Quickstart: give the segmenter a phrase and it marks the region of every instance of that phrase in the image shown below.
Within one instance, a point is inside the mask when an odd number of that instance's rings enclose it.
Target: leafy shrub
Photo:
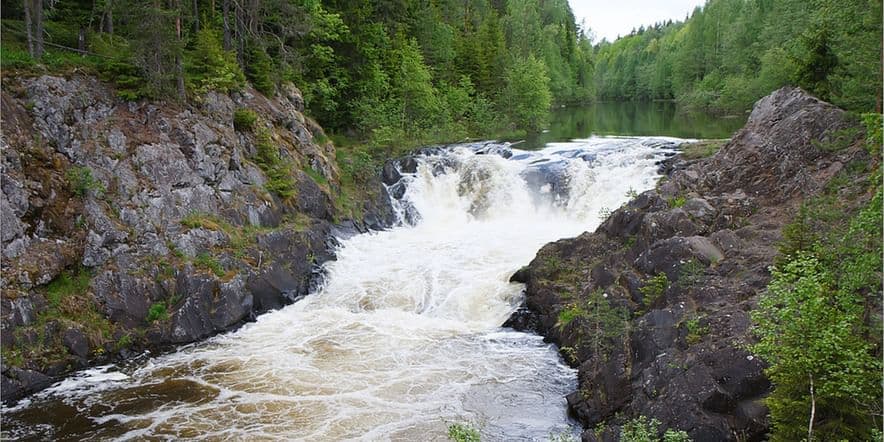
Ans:
[[[686,431],[680,430],[667,429],[664,433],[663,442],[692,442]]]
[[[124,100],[133,101],[149,96],[148,90],[144,76],[133,60],[133,53],[129,41],[121,37],[105,33],[95,33],[90,35],[90,50],[104,57],[103,61],[97,66],[102,78],[115,84],[117,95]]]
[[[700,342],[704,336],[708,334],[709,330],[708,326],[701,324],[702,317],[697,316],[689,319],[685,322],[685,326],[688,333],[686,337],[686,342],[690,345]]]
[[[97,193],[101,193],[105,191],[104,185],[94,177],[90,168],[86,167],[75,167],[68,170],[66,174],[69,188],[76,196],[85,196],[88,192],[92,191]]]
[[[705,267],[701,261],[691,258],[681,266],[679,273],[678,282],[677,282],[680,287],[685,288],[690,287],[699,283],[703,277],[705,271]]]
[[[621,429],[620,442],[655,442],[662,441],[658,435],[660,423],[658,419],[649,419],[645,416],[639,416],[625,423]],[[662,438],[663,442],[690,442],[691,440],[687,433],[681,430],[667,429]]]
[[[191,89],[199,93],[203,93],[212,90],[224,93],[240,88],[246,79],[238,64],[234,53],[223,50],[218,32],[208,26],[203,28],[197,33],[194,49],[187,58],[187,81]]]
[[[481,442],[479,431],[465,424],[453,424],[448,426],[448,438],[455,442]]]
[[[273,141],[269,130],[263,129],[258,132],[256,143],[257,152],[256,161],[258,165],[267,176],[268,180],[265,184],[265,188],[269,191],[275,193],[285,199],[293,197],[296,193],[296,184],[291,172],[292,167],[289,161],[285,161],[280,157],[279,150]]]
[[[643,302],[645,306],[650,306],[659,298],[664,294],[669,285],[669,281],[667,275],[664,273],[660,273],[652,277],[647,279],[639,290],[644,296]]]
[[[515,127],[524,129],[530,133],[537,133],[546,125],[549,117],[552,100],[552,95],[550,91],[550,79],[547,73],[547,67],[544,62],[530,56],[526,58],[517,58],[507,70],[504,79],[505,86],[502,93],[503,101],[506,105],[506,110],[511,122]]]
[[[246,108],[240,108],[235,111],[233,120],[234,128],[238,131],[252,131],[256,126],[258,119],[257,113],[250,109]]]
[[[257,44],[253,44],[248,52],[248,56],[246,62],[246,75],[256,90],[268,96],[272,96],[275,92],[276,84],[274,80],[275,71],[272,60],[265,50]]]
[[[158,321],[166,321],[169,317],[166,304],[162,302],[158,302],[151,305],[149,309],[147,314],[146,321],[150,323]]]
[[[658,429],[660,422],[656,419],[650,419],[645,416],[639,416],[630,420],[623,425],[621,429],[620,438],[620,442],[656,442],[659,440],[658,435]]]
[[[873,158],[880,158],[882,147],[882,143],[884,143],[884,128],[882,128],[882,114],[876,113],[867,113],[862,115],[862,120],[866,130],[866,145],[867,149],[871,154]]]
[[[758,343],[751,348],[771,365],[765,372],[776,387],[766,401],[770,410],[775,440],[798,440],[807,436],[809,411],[813,405],[816,409],[816,422],[821,424],[813,432],[818,440],[866,439],[864,432],[872,428],[871,413],[862,405],[877,401],[880,393],[881,371],[880,359],[872,357],[872,349],[862,336],[862,299],[852,291],[838,290],[832,273],[814,255],[801,251],[784,263],[772,269],[772,279],[767,292],[760,300],[758,310],[752,313]],[[811,385],[815,386],[815,396],[810,395]]]
[[[118,350],[130,347],[133,342],[132,338],[130,334],[125,334],[119,338],[116,344],[116,347]],[[150,315],[150,310],[149,312],[148,318]],[[148,322],[152,322],[150,319]]]
[[[686,202],[686,197],[682,195],[678,195],[668,201],[670,207],[673,208],[678,208],[683,207]]]

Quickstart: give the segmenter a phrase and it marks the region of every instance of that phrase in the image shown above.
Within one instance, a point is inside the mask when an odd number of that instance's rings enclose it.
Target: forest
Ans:
[[[853,111],[881,110],[881,0],[711,0],[681,21],[668,21],[637,29],[613,42],[592,43],[591,29],[577,24],[567,0],[482,0],[470,1],[440,0],[327,1],[313,0],[171,0],[147,2],[128,0],[28,0],[3,4],[3,68],[32,68],[38,59],[45,67],[86,66],[116,84],[120,96],[132,100],[144,97],[187,101],[210,89],[228,93],[249,83],[261,92],[272,94],[281,81],[292,82],[303,91],[309,113],[331,132],[377,146],[459,140],[469,137],[514,135],[543,129],[550,107],[599,100],[677,100],[687,110],[734,114],[748,110],[754,101],[784,84],[796,84],[827,100]]]
[[[309,113],[331,132],[345,134],[376,145],[458,139],[522,129],[535,132],[542,128],[551,104],[585,102],[592,98],[591,56],[593,49],[585,32],[577,27],[567,1],[497,0],[458,1],[448,0],[321,1],[317,0],[211,0],[136,2],[129,0],[60,0],[49,3],[38,0],[3,4],[3,64],[5,68],[30,67],[36,59],[49,66],[86,65],[116,84],[121,97],[134,100],[142,97],[193,100],[207,90],[226,92],[243,87],[247,81],[263,93],[272,94],[281,81],[290,81],[302,89]]]
[[[608,100],[674,99],[693,110],[733,113],[748,110],[757,99],[786,84],[798,85],[823,99],[850,110],[861,112],[880,111],[882,80],[881,57],[882,2],[878,0],[709,0],[703,8],[696,8],[684,22],[666,22],[640,28],[612,43],[604,41],[597,45],[593,54],[595,97]]]

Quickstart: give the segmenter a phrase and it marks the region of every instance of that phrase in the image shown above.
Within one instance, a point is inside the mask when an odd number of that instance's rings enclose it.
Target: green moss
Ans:
[[[335,198],[335,204],[337,212],[350,219],[361,219],[363,209],[362,202],[369,200],[374,191],[366,185],[377,175],[383,161],[373,157],[365,146],[355,145],[353,140],[336,136],[332,138],[336,146],[336,159],[340,172],[340,189]]]
[[[108,341],[112,337],[114,326],[98,309],[89,291],[91,273],[81,269],[74,272],[65,272],[48,284],[42,290],[48,301],[48,308],[39,313],[33,325],[16,329],[22,333],[29,329],[38,336],[36,342],[24,348],[15,349],[23,358],[25,362],[41,369],[69,357],[58,334],[49,335],[45,333],[50,323],[56,323],[64,327],[74,327],[83,331],[93,345]]]
[[[686,159],[696,159],[709,157],[717,153],[730,139],[718,139],[716,140],[703,140],[695,142],[686,143],[681,146],[681,155]]]

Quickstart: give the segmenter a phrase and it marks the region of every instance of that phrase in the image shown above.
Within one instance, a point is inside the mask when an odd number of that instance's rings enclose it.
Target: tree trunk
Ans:
[[[199,13],[198,0],[193,0],[192,3],[193,12],[194,16],[194,28],[196,33],[199,33],[200,29],[200,18]]]
[[[815,417],[815,399],[813,378],[812,373],[809,378],[810,382],[811,409],[809,422],[808,427],[808,442],[813,442],[813,424]]]
[[[25,19],[27,39],[28,49],[29,55],[33,58],[35,58],[34,49],[34,44],[32,28],[33,27],[31,10],[32,6],[32,0],[24,0],[24,5]]]
[[[222,0],[222,9],[223,31],[223,45],[225,50],[228,51],[232,50],[232,44],[231,31],[229,21],[229,4],[230,0]]]
[[[43,37],[43,31],[42,0],[24,0],[26,19],[26,23],[29,53],[33,59],[41,59],[44,50]]]
[[[43,15],[43,0],[33,0],[34,4],[32,12],[33,18],[36,25],[35,28],[35,44],[34,48],[35,54],[35,58],[40,59],[44,52],[44,38]]]
[[[112,0],[106,0],[106,8],[105,12],[106,20],[106,25],[105,29],[107,33],[113,35],[114,31],[113,6]]]
[[[181,101],[186,101],[186,93],[183,68],[183,62],[181,52],[182,43],[181,20],[181,9],[180,0],[175,0],[175,6],[176,14],[175,19],[176,33],[176,37],[179,47],[176,52],[175,63],[178,96]]]
[[[81,26],[78,32],[78,50],[81,55],[85,56],[86,52],[86,31],[85,27]]]

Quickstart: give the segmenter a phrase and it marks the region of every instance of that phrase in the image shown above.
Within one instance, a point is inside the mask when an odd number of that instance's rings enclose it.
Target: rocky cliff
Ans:
[[[579,390],[567,397],[570,408],[585,427],[584,440],[616,440],[623,423],[640,415],[659,420],[662,428],[685,430],[694,441],[761,440],[769,428],[762,399],[770,390],[763,363],[745,349],[752,339],[749,314],[770,279],[768,268],[774,261],[782,230],[804,198],[817,194],[836,176],[848,177],[870,162],[868,153],[857,145],[856,124],[844,112],[799,90],[786,87],[757,102],[746,125],[714,156],[691,161],[677,157],[666,164],[667,174],[655,190],[647,191],[616,211],[594,232],[548,244],[512,279],[526,283],[526,309],[513,315],[508,324],[518,328],[532,327],[560,346],[563,356],[579,369]],[[835,149],[833,143],[848,144]]]
[[[302,95],[293,87],[284,88],[276,97],[266,97],[250,89],[230,96],[211,93],[188,105],[151,102],[130,103],[116,99],[111,89],[92,77],[75,75],[71,77],[4,78],[2,97],[2,250],[2,395],[4,402],[48,385],[55,377],[84,366],[134,354],[142,349],[194,341],[235,327],[265,311],[286,305],[307,293],[320,263],[328,258],[333,221],[340,217],[333,202],[340,189],[335,149],[317,124],[304,117]]]

